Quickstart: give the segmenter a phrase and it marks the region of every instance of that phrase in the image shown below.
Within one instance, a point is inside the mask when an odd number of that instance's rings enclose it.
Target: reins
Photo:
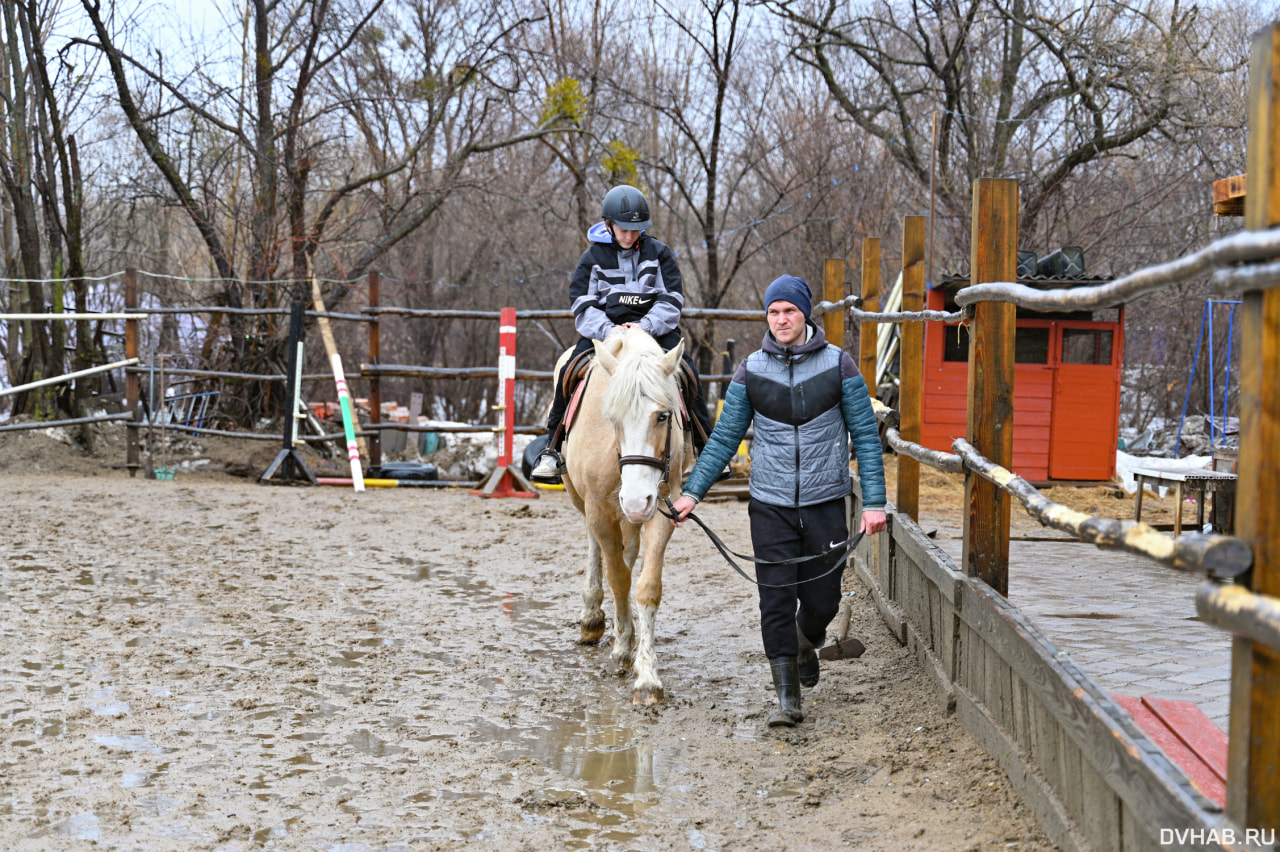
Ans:
[[[793,587],[821,579],[843,568],[843,562],[839,561],[830,569],[821,575],[792,583],[772,584],[759,582],[750,576],[734,561],[733,557],[748,561],[760,566],[777,566],[802,563],[825,557],[837,551],[847,552],[857,546],[863,536],[862,532],[830,547],[816,555],[796,557],[780,560],[762,560],[730,550],[713,530],[708,527],[695,513],[690,512],[686,517],[692,520],[701,528],[724,558],[737,573],[749,582],[764,588],[780,589]],[[661,514],[674,521],[678,521],[678,516],[669,497],[662,497],[667,509],[657,509]]]

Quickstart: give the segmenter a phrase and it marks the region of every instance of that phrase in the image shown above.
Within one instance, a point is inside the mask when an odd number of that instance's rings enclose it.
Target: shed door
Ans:
[[[1058,322],[1055,352],[1059,361],[1056,373],[1053,403],[1049,474],[1053,479],[1106,479],[1114,473],[1119,397],[1119,343],[1116,339],[1116,326],[1110,323]]]

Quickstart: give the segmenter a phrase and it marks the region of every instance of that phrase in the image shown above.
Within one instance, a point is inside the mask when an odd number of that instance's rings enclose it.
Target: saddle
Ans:
[[[587,385],[586,379],[595,357],[594,348],[578,354],[567,363],[563,371],[563,393],[569,401],[557,438],[562,442],[572,427],[584,390]],[[696,447],[705,446],[707,436],[697,418],[690,416],[691,407],[698,394],[699,380],[691,365],[682,358],[677,376],[680,390],[681,404],[680,418],[683,428],[690,430]]]

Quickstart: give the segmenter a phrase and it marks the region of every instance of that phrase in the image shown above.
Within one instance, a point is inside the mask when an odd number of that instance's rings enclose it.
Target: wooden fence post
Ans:
[[[1009,303],[986,301],[977,303],[970,329],[968,388],[967,440],[987,459],[1012,470],[1013,405],[1016,307]],[[983,178],[974,182],[970,285],[1016,280],[1019,188],[1015,180]],[[965,488],[966,508],[962,564],[966,574],[979,577],[994,590],[1007,597],[1010,517],[1010,495],[971,471],[966,471]]]
[[[140,381],[137,372],[126,371],[126,409],[134,417],[126,422],[127,446],[126,464],[130,477],[134,477],[140,466],[139,439],[139,430],[138,421],[141,408],[139,404]],[[125,270],[125,312],[134,312],[138,307],[138,286],[137,269],[130,267]],[[137,358],[139,339],[137,319],[125,319],[125,359]],[[149,399],[149,405],[155,402]]]
[[[375,426],[381,422],[381,391],[380,376],[375,372],[369,379],[370,422],[375,425],[368,443],[369,467],[380,467],[382,463],[381,436],[382,432]],[[380,364],[380,314],[374,313],[370,324],[369,339],[369,362],[374,365]],[[380,275],[378,271],[369,272],[368,285],[368,303],[371,308],[380,307]]]
[[[823,300],[834,303],[844,299],[845,260],[841,258],[827,258],[824,267],[824,289]],[[836,311],[829,311],[823,315],[823,326],[827,342],[844,349],[846,309]]]
[[[923,365],[923,324],[918,322],[907,322],[900,325],[899,413],[900,417],[899,433],[904,440],[919,444],[922,429]],[[926,216],[905,216],[903,223],[902,276],[902,312],[922,311],[925,305],[924,290]],[[899,453],[897,461],[897,511],[919,520],[919,461]]]
[[[1240,452],[1235,534],[1253,547],[1252,591],[1274,597],[1280,593],[1280,410],[1280,288],[1244,293],[1241,320]],[[1237,637],[1233,643],[1227,806],[1228,815],[1240,825],[1269,829],[1280,828],[1280,786],[1275,780],[1280,767],[1280,653]],[[1245,216],[1248,230],[1263,230],[1280,223],[1280,148],[1276,135],[1280,130],[1280,24],[1273,23],[1254,34],[1251,53]]]
[[[877,312],[879,300],[881,261],[880,238],[865,238],[862,247],[861,286],[862,310],[868,312]],[[876,383],[877,347],[879,323],[861,323],[859,334],[859,368],[872,398],[876,398],[877,390]]]

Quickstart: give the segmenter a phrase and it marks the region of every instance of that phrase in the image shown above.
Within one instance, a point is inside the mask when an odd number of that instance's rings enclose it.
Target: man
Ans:
[[[591,245],[582,255],[570,281],[569,290],[576,329],[581,336],[574,349],[574,356],[593,347],[593,340],[604,340],[616,327],[638,325],[655,338],[664,351],[670,351],[682,339],[678,327],[684,303],[681,273],[671,249],[645,232],[652,226],[647,198],[635,187],[624,185],[610,189],[602,202],[602,222],[592,226],[587,235]],[[563,375],[558,375],[547,425],[550,438],[530,474],[534,481],[559,484],[565,463],[559,451],[563,434],[560,428],[568,403],[563,391]],[[711,429],[700,382],[691,411],[707,434]],[[686,354],[685,362],[694,366]]]
[[[850,492],[848,437],[852,436],[863,492],[862,532],[871,536],[886,528],[884,475],[878,426],[866,386],[848,353],[826,342],[824,332],[810,321],[812,299],[804,279],[784,274],[769,285],[764,296],[768,325],[762,347],[739,364],[726,393],[722,413],[674,508],[681,521],[694,509],[754,422],[749,511],[755,557],[768,562],[821,554],[848,538],[845,499]],[[832,570],[848,555],[842,547],[823,557],[786,565],[758,566],[762,638],[779,704],[767,724],[790,727],[803,720],[800,686],[814,687],[820,678],[817,651],[839,606],[842,569]]]

